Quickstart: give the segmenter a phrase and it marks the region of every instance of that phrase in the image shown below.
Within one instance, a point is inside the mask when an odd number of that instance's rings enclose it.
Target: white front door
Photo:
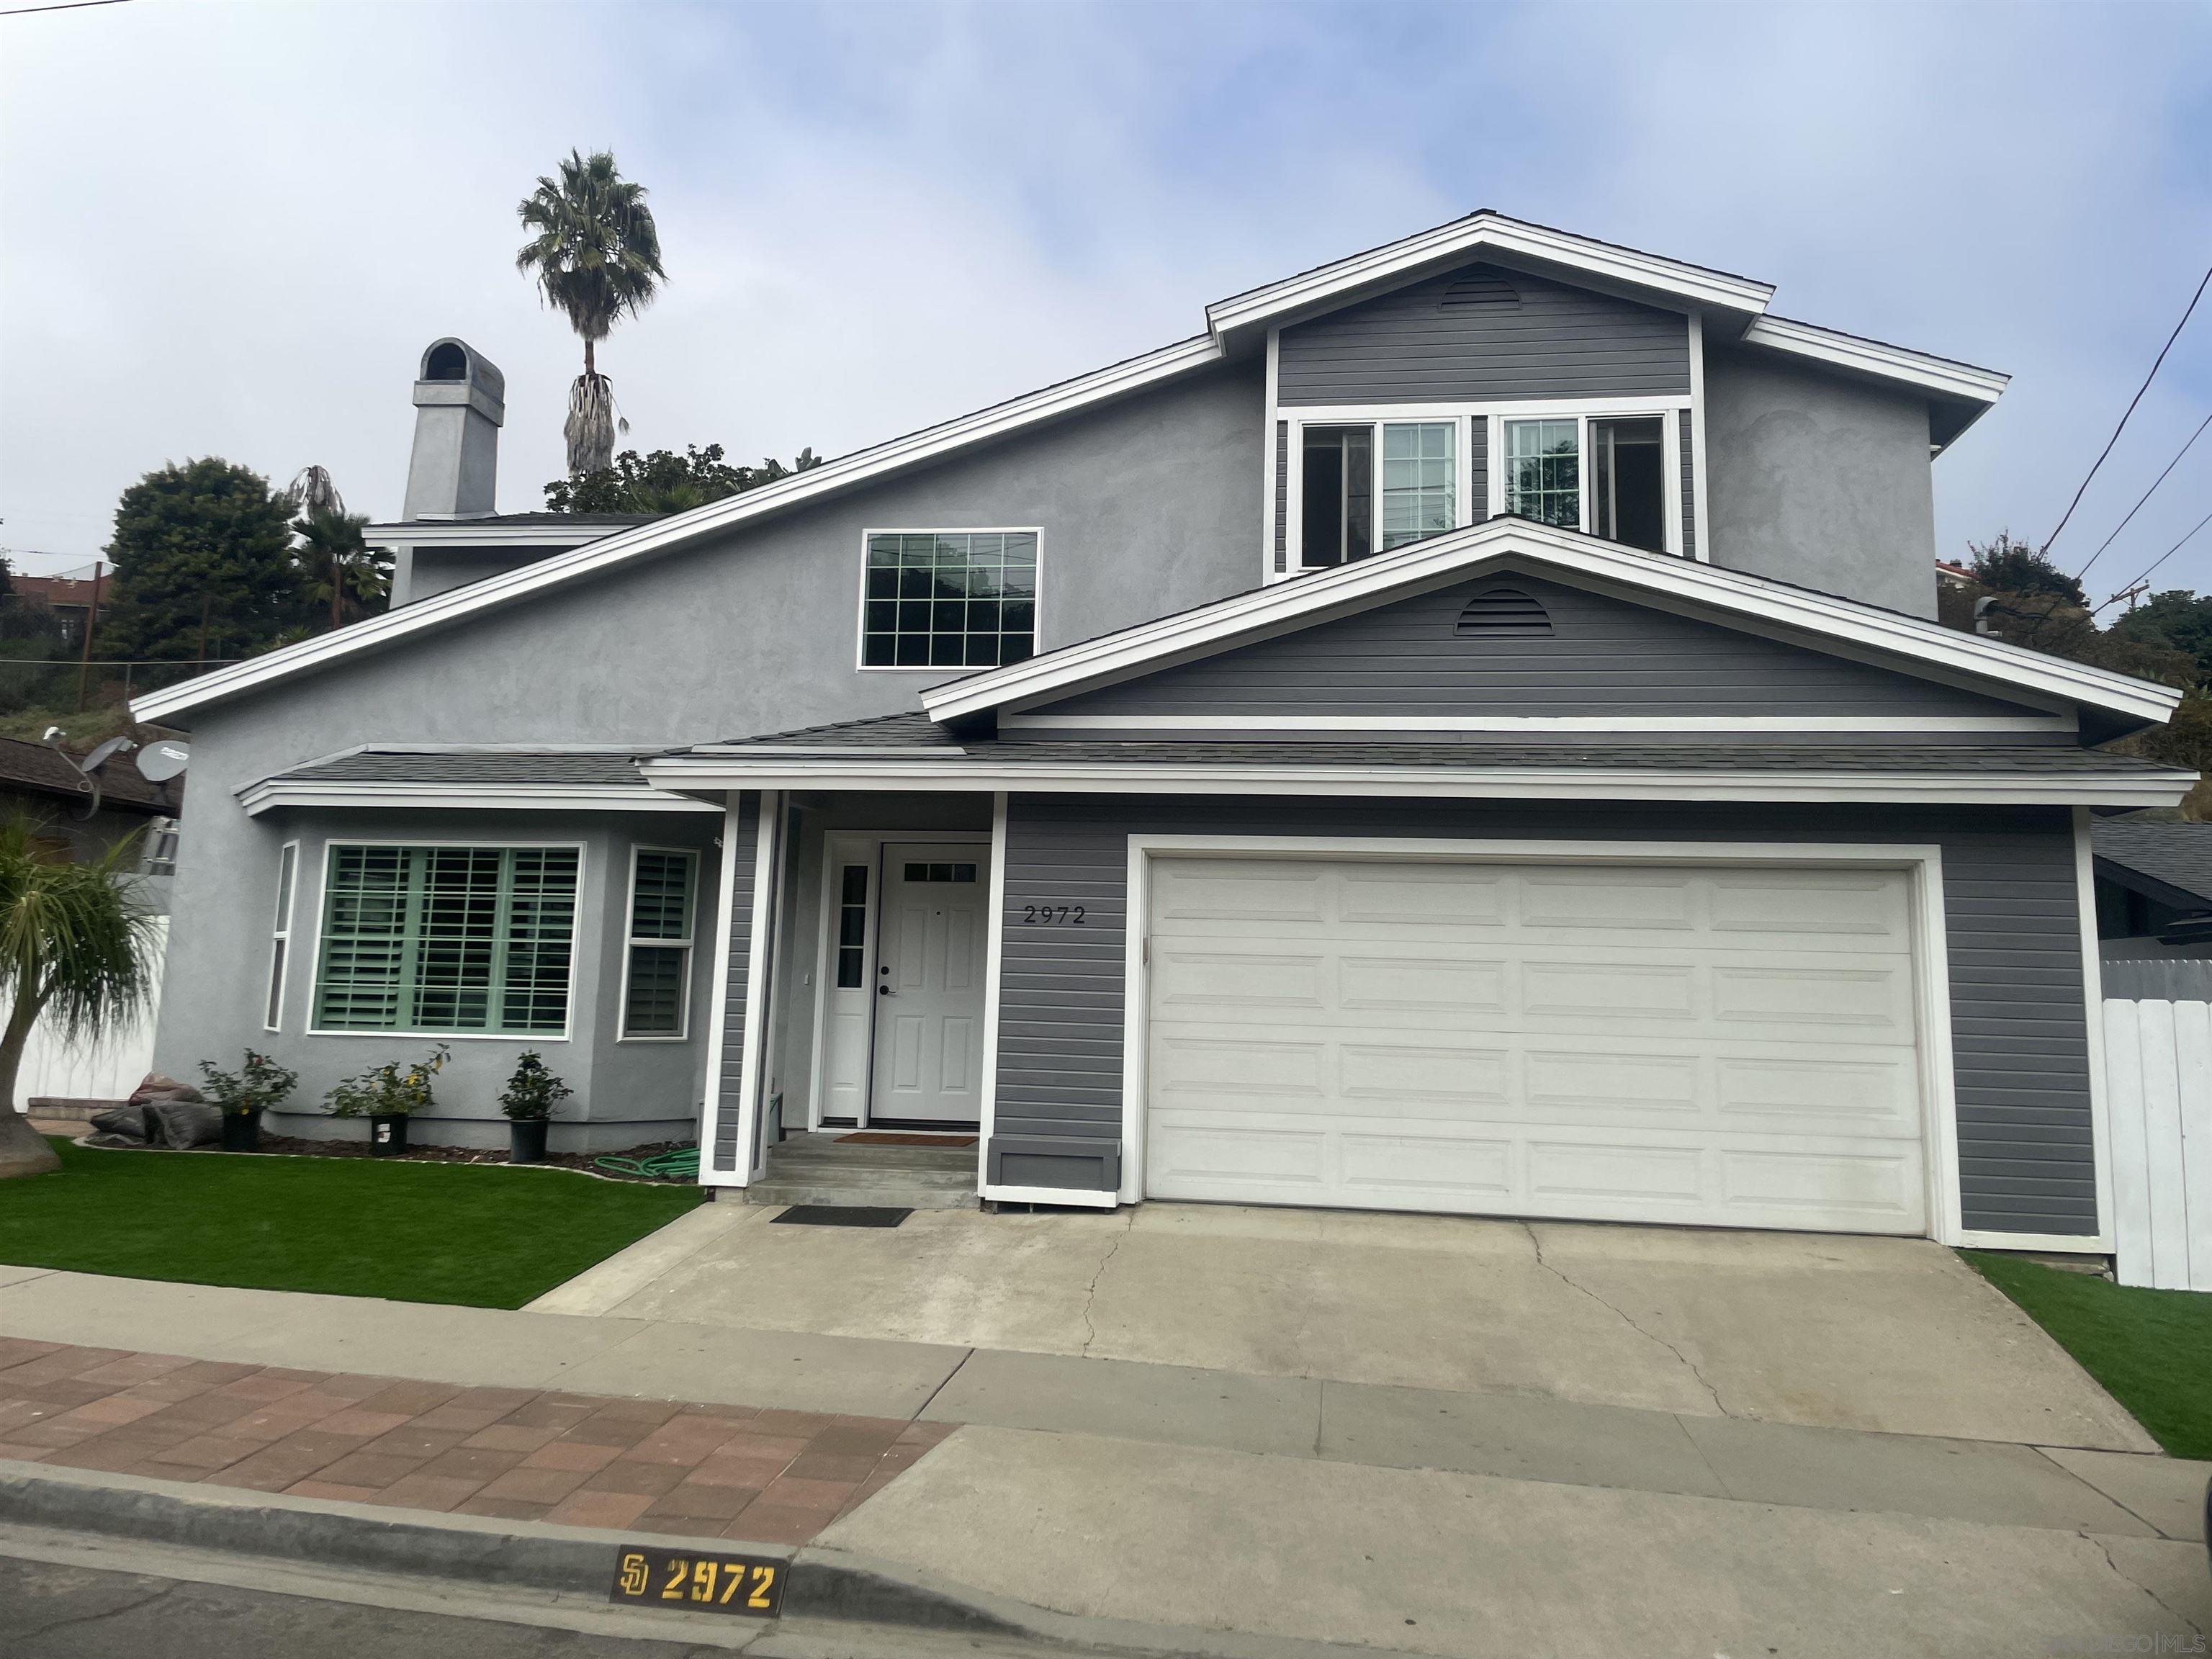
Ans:
[[[1926,1230],[1913,933],[1907,877],[1889,869],[1474,864],[1221,857],[1158,860],[1152,869],[1146,1188],[1152,1197],[1919,1235]]]
[[[874,985],[875,1007],[870,1119],[972,1124],[980,1122],[988,886],[986,846],[887,842],[883,848]]]

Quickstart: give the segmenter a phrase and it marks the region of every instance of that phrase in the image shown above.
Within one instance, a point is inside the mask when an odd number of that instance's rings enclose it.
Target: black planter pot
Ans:
[[[224,1113],[222,1123],[222,1146],[223,1151],[235,1152],[254,1152],[260,1149],[260,1112],[257,1110],[246,1113]]]
[[[510,1164],[533,1164],[545,1161],[549,1123],[546,1119],[510,1119]]]
[[[408,1129],[410,1119],[408,1114],[370,1114],[370,1150],[373,1155],[391,1157],[408,1151]]]

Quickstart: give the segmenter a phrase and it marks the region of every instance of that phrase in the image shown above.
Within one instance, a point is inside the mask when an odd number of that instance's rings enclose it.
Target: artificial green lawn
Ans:
[[[64,1170],[0,1182],[0,1262],[108,1275],[515,1309],[687,1212],[702,1198],[702,1188],[608,1182],[560,1169],[335,1158],[101,1150],[52,1139]]]
[[[2054,1338],[2174,1456],[2212,1460],[2212,1294],[2121,1286],[2091,1274],[2056,1269],[2006,1255],[1962,1250],[1967,1261],[2010,1297]]]

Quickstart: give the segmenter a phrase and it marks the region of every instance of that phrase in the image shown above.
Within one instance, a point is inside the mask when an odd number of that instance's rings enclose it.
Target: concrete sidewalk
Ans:
[[[2185,1635],[2212,1625],[2197,1510],[2206,1466],[2114,1451],[1876,1433],[1576,1402],[1538,1395],[1408,1388],[1066,1356],[599,1316],[463,1309],[0,1269],[0,1326],[11,1336],[316,1371],[377,1370],[460,1388],[541,1389],[958,1425],[948,1438],[820,1532],[818,1541],[1054,1613],[1459,1655],[1589,1650],[1706,1655],[1772,1647],[1796,1655],[2039,1651],[2054,1637]]]

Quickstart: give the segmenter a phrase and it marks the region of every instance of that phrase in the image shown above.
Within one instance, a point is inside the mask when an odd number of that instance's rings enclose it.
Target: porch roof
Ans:
[[[595,811],[691,811],[714,809],[649,786],[638,773],[637,761],[666,750],[639,745],[518,746],[514,745],[369,745],[315,759],[239,789],[237,797],[250,816],[284,807],[544,809]]]

